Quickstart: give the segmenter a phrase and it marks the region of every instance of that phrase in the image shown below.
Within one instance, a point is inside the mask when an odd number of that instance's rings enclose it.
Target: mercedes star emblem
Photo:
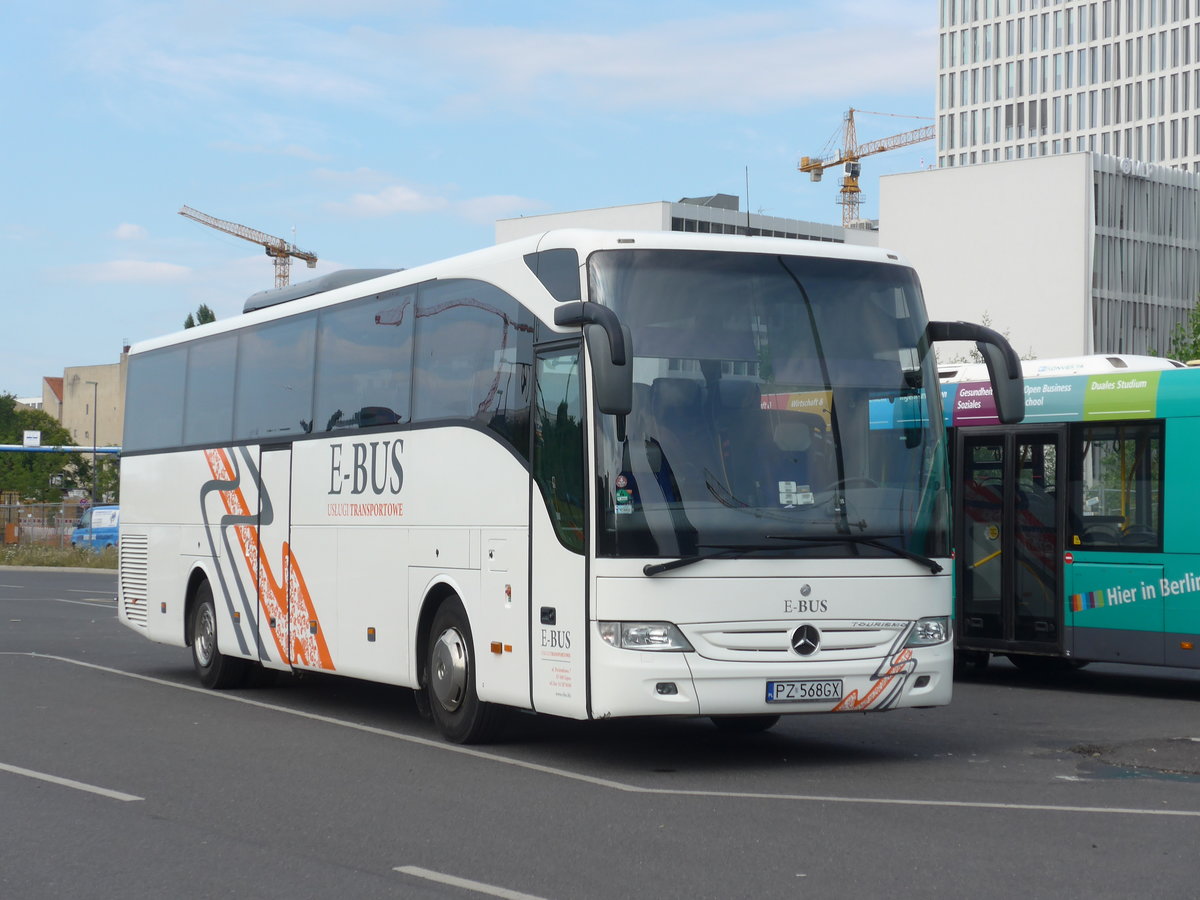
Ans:
[[[806,624],[798,627],[791,635],[791,646],[798,655],[809,656],[816,652],[819,648],[821,635],[819,630],[814,625]]]

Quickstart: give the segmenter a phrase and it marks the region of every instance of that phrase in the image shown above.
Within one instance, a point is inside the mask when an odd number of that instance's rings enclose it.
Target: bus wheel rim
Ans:
[[[215,645],[215,622],[211,607],[206,604],[200,608],[194,640],[198,660],[203,667],[211,664]]]
[[[434,645],[430,675],[434,695],[441,707],[448,712],[454,712],[459,709],[465,699],[468,677],[468,660],[465,640],[456,628],[447,628],[437,639]]]

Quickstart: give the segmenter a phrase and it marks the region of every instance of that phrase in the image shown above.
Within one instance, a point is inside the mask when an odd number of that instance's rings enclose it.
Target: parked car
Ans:
[[[116,546],[118,542],[119,506],[99,506],[87,509],[83,512],[71,537],[71,546],[99,550],[107,547]]]

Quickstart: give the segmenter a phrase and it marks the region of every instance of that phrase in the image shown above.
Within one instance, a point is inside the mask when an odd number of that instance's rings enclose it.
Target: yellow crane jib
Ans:
[[[292,258],[304,260],[309,268],[315,268],[318,261],[317,255],[299,248],[283,239],[240,224],[214,217],[184,205],[179,209],[179,214],[207,226],[263,246],[266,254],[273,259],[275,267],[275,287],[286,287],[290,282],[290,267]]]
[[[893,135],[859,145],[856,139],[855,112],[875,115],[896,115],[887,113],[876,113],[850,108],[844,116],[842,134],[842,148],[818,157],[803,156],[798,166],[799,171],[809,174],[812,181],[819,182],[826,169],[841,165],[846,167],[839,191],[838,203],[843,206],[843,227],[851,228],[860,224],[861,189],[859,183],[861,172],[860,158],[935,138],[935,126],[931,125]]]

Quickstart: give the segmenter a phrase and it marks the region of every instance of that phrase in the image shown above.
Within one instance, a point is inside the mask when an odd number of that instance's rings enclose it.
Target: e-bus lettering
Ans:
[[[571,637],[570,632],[566,630],[550,629],[542,629],[541,642],[542,648],[549,649],[571,649]]]
[[[826,600],[822,599],[784,599],[784,614],[807,613],[823,613],[828,611],[828,604]]]
[[[330,484],[329,495],[341,494],[345,483],[350,481],[350,493],[357,496],[369,490],[377,496],[386,493],[399,494],[403,485],[404,475],[400,455],[403,450],[403,440],[389,441],[355,442],[351,444],[351,457],[348,468],[344,456],[344,444],[331,445]]]

